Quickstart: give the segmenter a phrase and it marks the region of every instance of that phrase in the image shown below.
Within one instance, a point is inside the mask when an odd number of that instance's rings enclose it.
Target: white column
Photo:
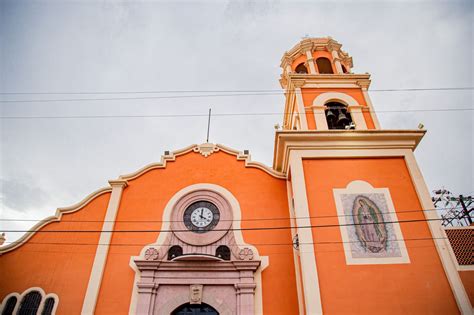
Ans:
[[[352,120],[355,124],[356,125],[355,129],[358,130],[367,130],[367,125],[365,121],[365,119],[362,112],[362,106],[358,105],[350,105],[352,106],[348,106],[348,111],[349,111],[352,118]]]
[[[343,74],[343,72],[339,57],[338,52],[336,50],[332,50],[331,52],[336,69],[338,74]]]
[[[316,130],[328,130],[328,125],[327,123],[325,109],[327,108],[324,106],[314,106],[312,107],[316,125]]]
[[[310,71],[310,74],[317,74],[317,71],[315,66],[314,61],[311,50],[306,50],[307,63],[308,63]]]
[[[295,91],[296,101],[299,117],[302,131],[303,130],[308,130],[308,126],[306,116],[305,108],[302,96],[302,91],[300,87],[295,87]]]
[[[305,302],[305,314],[322,314],[322,308],[319,284],[313,241],[312,230],[309,228],[300,228],[311,225],[305,182],[302,160],[302,157],[294,151],[290,153],[290,167],[292,182],[292,186],[294,197],[295,210],[297,231],[300,243],[299,247],[304,298]]]
[[[107,258],[110,242],[112,235],[109,231],[113,231],[114,225],[120,202],[123,190],[127,185],[127,181],[123,180],[113,180],[108,182],[112,187],[112,191],[107,208],[106,213],[95,256],[85,296],[81,313],[85,315],[94,314],[97,301],[98,295]]]
[[[287,64],[286,67],[286,73],[289,74],[292,72],[291,65],[292,64]]]

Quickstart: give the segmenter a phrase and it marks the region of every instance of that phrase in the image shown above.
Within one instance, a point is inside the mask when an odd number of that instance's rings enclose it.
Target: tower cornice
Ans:
[[[313,88],[364,88],[368,89],[370,85],[370,74],[302,74],[292,73],[287,75],[284,79],[280,80],[282,87],[288,90],[292,90],[294,87]]]
[[[282,173],[287,173],[291,151],[313,150],[314,151],[325,151],[330,156],[332,152],[344,150],[348,153],[347,157],[351,156],[350,152],[354,152],[362,150],[391,150],[402,149],[414,151],[426,132],[426,130],[332,130],[328,131],[280,131],[276,132],[274,150],[273,169]]]

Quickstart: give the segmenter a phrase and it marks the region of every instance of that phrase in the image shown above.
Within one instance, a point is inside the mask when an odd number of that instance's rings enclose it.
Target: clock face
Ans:
[[[188,206],[184,212],[184,216],[183,218],[185,226],[190,230],[197,233],[204,233],[211,230],[216,226],[219,221],[220,217],[220,213],[217,207],[213,204],[207,201],[198,201]]]

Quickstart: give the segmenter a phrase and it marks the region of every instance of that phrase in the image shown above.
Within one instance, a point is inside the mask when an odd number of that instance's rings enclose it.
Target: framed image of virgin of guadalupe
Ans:
[[[342,239],[347,264],[385,264],[408,263],[410,262],[404,240],[393,203],[388,188],[373,188],[369,183],[362,181],[352,181],[346,188],[333,190]]]

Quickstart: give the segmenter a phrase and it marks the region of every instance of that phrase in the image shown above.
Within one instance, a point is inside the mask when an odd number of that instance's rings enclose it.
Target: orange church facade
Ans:
[[[286,95],[283,128],[275,133],[274,161],[271,167],[252,161],[247,151],[240,152],[221,145],[205,143],[165,154],[161,161],[109,182],[109,186],[98,190],[76,205],[58,209],[56,215],[41,222],[17,242],[0,247],[0,314],[403,314],[473,314],[474,266],[460,266],[453,255],[416,162],[413,152],[426,132],[422,130],[381,130],[368,94],[370,74],[352,74],[352,59],[333,38],[306,38],[284,54],[281,65],[283,72],[280,81]]]

